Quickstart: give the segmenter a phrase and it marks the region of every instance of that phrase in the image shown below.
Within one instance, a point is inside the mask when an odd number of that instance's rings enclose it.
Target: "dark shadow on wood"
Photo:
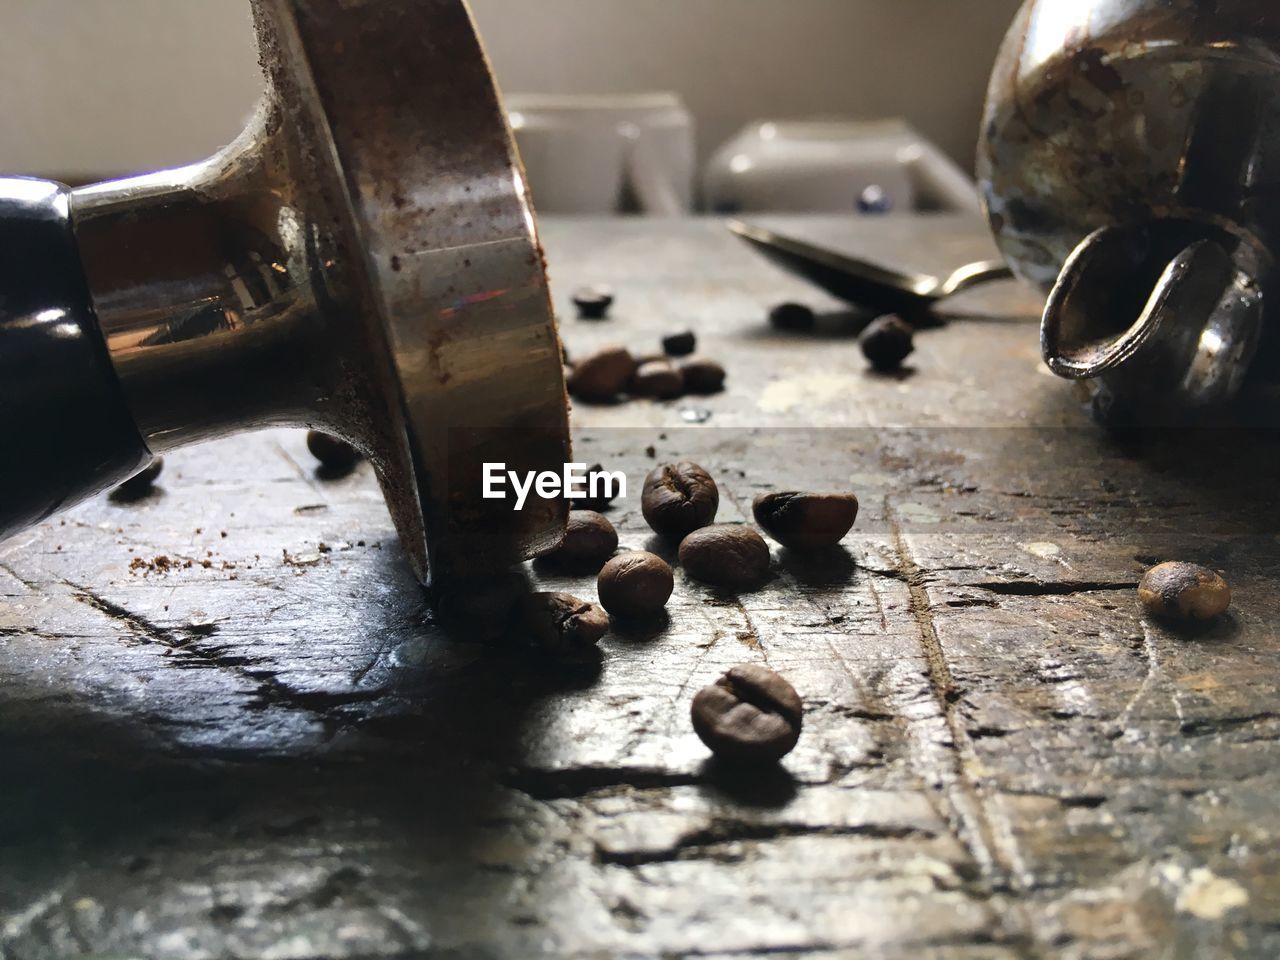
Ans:
[[[783,548],[779,554],[779,565],[801,585],[819,590],[844,588],[855,580],[857,573],[856,561],[846,548],[839,544],[824,550],[804,552]]]
[[[748,765],[735,764],[713,757],[704,764],[701,771],[704,791],[748,807],[775,810],[784,808],[796,797],[799,787],[793,776],[779,763]]]
[[[665,636],[670,628],[670,617],[667,610],[663,610],[650,617],[636,620],[630,619],[611,618],[613,636],[629,644],[636,645],[651,643]]]

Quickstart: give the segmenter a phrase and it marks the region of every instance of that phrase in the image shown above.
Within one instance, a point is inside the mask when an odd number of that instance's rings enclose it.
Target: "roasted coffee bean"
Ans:
[[[816,315],[812,309],[802,304],[794,303],[784,303],[773,308],[769,315],[770,323],[776,328],[781,330],[802,332],[812,330],[816,324]]]
[[[600,602],[609,613],[621,618],[641,618],[654,615],[663,609],[674,588],[673,572],[668,564],[656,555],[645,552],[633,552],[620,555],[610,560],[599,573],[597,584]]]
[[[601,402],[611,400],[626,389],[637,368],[637,361],[623,346],[608,346],[578,360],[575,364],[567,382],[569,392],[577,398],[591,402]]]
[[[350,470],[360,459],[360,452],[345,440],[320,431],[312,430],[307,433],[306,443],[311,454],[326,468],[336,471]]]
[[[579,288],[575,291],[572,298],[581,319],[588,320],[601,320],[606,318],[615,298],[610,290],[605,287],[596,286]]]
[[[772,763],[783,757],[796,746],[802,729],[803,703],[794,688],[780,675],[760,665],[742,665],[731,669],[715,683],[702,689],[693,699],[691,717],[695,731],[704,744],[718,757],[734,763]]]
[[[589,510],[574,510],[569,515],[565,538],[559,547],[545,559],[563,566],[586,571],[596,571],[611,557],[618,547],[618,535],[610,521],[597,512]]]
[[[536,647],[558,656],[574,657],[590,653],[609,628],[609,622],[606,613],[598,606],[565,593],[536,593],[524,598],[521,605],[522,623],[529,639]]]
[[[140,498],[152,489],[156,480],[163,470],[164,462],[163,457],[154,457],[150,463],[139,472],[116,487],[112,495],[125,500]]]
[[[751,589],[760,586],[767,576],[770,564],[770,552],[767,544],[758,532],[751,527],[729,524],[720,524],[701,528],[691,533],[682,541],[678,553],[679,563],[691,577],[710,585],[730,589]]]
[[[858,514],[859,502],[853,494],[787,492],[758,495],[753,502],[753,514],[758,524],[774,539],[784,546],[797,551],[823,549],[839,543],[852,527]]]
[[[690,394],[707,395],[717,393],[723,389],[726,376],[725,369],[719,363],[704,357],[692,357],[681,364],[680,369],[684,379],[685,390]]]
[[[1152,568],[1144,575],[1138,589],[1139,599],[1147,612],[1157,618],[1185,622],[1207,621],[1224,613],[1229,607],[1232,597],[1231,589],[1222,577],[1208,568],[1186,562],[1167,562]]]
[[[901,364],[914,350],[914,329],[897,316],[886,316],[876,320],[862,333],[859,342],[864,355],[875,369],[881,371],[891,371],[899,368]]]
[[[663,350],[667,356],[676,357],[685,357],[694,353],[697,345],[697,337],[691,330],[665,336],[662,341]]]
[[[585,486],[588,494],[584,497],[571,499],[571,510],[587,510],[599,512],[608,508],[620,491],[620,485],[608,483],[610,471],[606,471],[602,465],[597,463],[588,468]]]
[[[629,388],[631,394],[638,397],[648,397],[660,399],[674,399],[683,395],[685,388],[685,379],[682,373],[666,360],[662,359],[641,364],[632,378]]]
[[[657,467],[647,476],[642,489],[642,512],[646,521],[654,531],[666,538],[678,541],[693,531],[714,521],[719,506],[719,494],[717,484],[702,467],[689,461],[676,464],[664,464]]]
[[[610,400],[625,390],[636,370],[637,364],[631,353],[622,346],[608,346],[578,360],[568,381],[569,392],[576,397],[587,401],[598,402]]]

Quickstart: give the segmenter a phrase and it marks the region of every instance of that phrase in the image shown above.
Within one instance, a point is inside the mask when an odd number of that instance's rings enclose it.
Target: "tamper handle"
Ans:
[[[70,222],[68,189],[60,184],[34,179],[0,178],[0,540],[128,477],[151,458],[130,414],[97,324]]]

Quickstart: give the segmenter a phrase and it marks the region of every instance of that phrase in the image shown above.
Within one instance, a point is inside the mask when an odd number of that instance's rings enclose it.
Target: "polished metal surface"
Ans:
[[[1208,4],[1194,0],[1029,0],[1017,16],[993,72],[977,165],[984,202],[997,241],[1016,273],[1048,291],[1061,281],[1071,286],[1053,295],[1045,320],[1046,359],[1054,369],[1075,376],[1108,376],[1112,384],[1170,405],[1202,403],[1209,394],[1223,401],[1240,385],[1245,371],[1225,372],[1232,362],[1247,368],[1280,243],[1280,163],[1280,7],[1269,0]],[[1184,324],[1193,340],[1208,330],[1227,337],[1208,377],[1187,379],[1182,351],[1163,362],[1142,346],[1164,339],[1130,338],[1106,355],[1106,366],[1083,366],[1080,357],[1054,353],[1063,319],[1054,314],[1065,300],[1079,301],[1082,286],[1099,285],[1092,309],[1117,314],[1089,321],[1114,338],[1143,320],[1145,306],[1162,298],[1154,283],[1192,246],[1204,240],[1220,247],[1237,266],[1236,295],[1205,299],[1200,314],[1186,304],[1169,323]],[[1138,271],[1153,283],[1121,306],[1104,304],[1109,266],[1080,246],[1100,228],[1182,232],[1182,244],[1144,254]],[[1174,271],[1205,261],[1202,247]]]
[[[254,0],[268,90],[250,130],[218,156],[188,168],[79,189],[72,198],[75,226],[99,320],[136,421],[153,451],[265,425],[315,426],[349,438],[372,458],[409,556],[421,578],[488,571],[553,548],[562,536],[567,504],[537,500],[518,513],[504,502],[482,500],[482,463],[501,460],[517,470],[558,470],[571,459],[560,352],[531,205],[494,81],[464,0]]]
[[[780,234],[762,227],[731,220],[728,229],[773,263],[823,289],[835,297],[857,307],[883,312],[903,311],[912,314],[930,309],[942,300],[984,283],[1011,278],[1013,274],[1002,261],[986,261],[963,265],[945,278],[901,272],[885,266],[846,256],[833,250]]]
[[[72,194],[75,228],[100,325],[138,426],[154,453],[262,424],[313,425],[350,435],[368,450],[374,439],[347,425],[346,406],[333,402],[358,390],[337,348],[345,336],[348,350],[359,345],[340,317],[317,307],[317,287],[324,282],[324,262],[337,266],[338,249],[331,235],[311,215],[316,211],[296,184],[281,143],[278,115],[266,104],[248,134],[212,160],[186,168],[78,189]]]
[[[1131,258],[1133,253],[1150,245],[1137,243],[1124,228],[1106,227],[1087,238],[1069,259],[1048,300],[1042,332],[1042,351],[1053,372],[1067,379],[1100,378],[1129,407],[1146,403],[1152,398],[1135,391],[1136,370],[1153,378],[1174,377],[1173,386],[1184,406],[1200,408],[1220,404],[1236,393],[1257,347],[1261,333],[1262,305],[1259,291],[1246,270],[1240,270],[1225,245],[1210,238],[1193,241],[1174,254],[1155,281],[1142,274],[1148,264]],[[1107,324],[1136,312],[1136,320],[1126,328],[1114,329]],[[1148,262],[1162,263],[1166,255]]]

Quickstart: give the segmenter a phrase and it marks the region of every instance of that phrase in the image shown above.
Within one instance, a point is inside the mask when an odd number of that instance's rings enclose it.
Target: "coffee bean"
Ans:
[[[757,522],[765,532],[782,545],[794,550],[817,550],[834,546],[850,531],[857,517],[860,502],[851,494],[828,494],[793,492],[779,492],[757,496],[753,503],[753,513]]]
[[[682,396],[684,392],[684,376],[666,359],[641,363],[632,379],[627,392],[638,397],[649,397],[659,399],[673,399]]]
[[[781,330],[802,332],[812,330],[816,324],[816,316],[813,310],[807,306],[796,303],[784,303],[773,308],[769,315],[770,323],[776,328]]]
[[[572,510],[586,510],[599,512],[608,508],[616,497],[620,489],[619,485],[607,483],[610,471],[606,471],[602,465],[598,463],[588,467],[585,485],[587,496],[570,500]]]
[[[589,510],[574,510],[569,515],[565,538],[559,547],[545,558],[549,561],[576,570],[597,571],[618,548],[618,535],[610,521],[600,514]]]
[[[572,657],[590,653],[609,628],[608,617],[599,606],[565,593],[535,593],[524,598],[521,604],[521,623],[529,641],[536,647],[554,655]]]
[[[139,472],[116,487],[112,494],[118,499],[127,500],[140,498],[150,491],[163,469],[164,461],[162,457],[154,457],[150,463]]]
[[[345,440],[320,431],[312,430],[307,433],[306,444],[312,455],[325,467],[334,471],[347,471],[354,467],[361,457],[359,451]]]
[[[629,351],[620,346],[608,346],[578,360],[568,381],[569,392],[574,396],[590,402],[608,401],[624,391],[636,370],[636,361]]]
[[[880,371],[891,371],[897,369],[901,364],[914,350],[914,329],[897,316],[887,316],[876,320],[862,333],[859,342],[864,355],[874,368]]]
[[[662,341],[663,350],[667,356],[678,357],[689,356],[695,352],[697,343],[697,337],[691,330],[665,336]]]
[[[672,590],[676,590],[676,578],[667,562],[652,553],[624,553],[605,564],[595,582],[595,586],[605,610],[628,621],[653,616],[666,606]]]
[[[600,602],[609,613],[621,618],[640,618],[652,616],[662,610],[674,589],[673,572],[667,563],[652,553],[632,552],[615,557],[605,564],[598,577],[597,585]]]
[[[572,298],[581,319],[588,320],[601,320],[606,318],[615,298],[612,293],[606,286],[582,287],[575,291]]]
[[[704,744],[719,758],[736,763],[772,763],[782,758],[796,746],[802,729],[803,703],[794,688],[780,675],[759,665],[735,666],[713,684],[702,689],[693,699],[691,717],[695,731]]]
[[[678,553],[679,563],[691,577],[710,585],[730,589],[751,589],[761,586],[767,575],[770,564],[770,552],[767,544],[758,532],[751,527],[729,524],[720,524],[701,528],[691,533],[682,541]]]
[[[723,389],[726,376],[725,369],[719,363],[704,357],[691,357],[679,366],[684,378],[685,391],[692,394],[705,395],[717,393]]]
[[[654,531],[671,540],[678,541],[693,531],[714,521],[719,506],[719,493],[715,482],[703,468],[691,462],[683,462],[678,464],[664,464],[657,467],[647,476],[642,489],[642,512],[646,521]]]
[[[1232,597],[1231,589],[1222,577],[1208,568],[1186,562],[1167,562],[1152,568],[1144,575],[1138,589],[1139,599],[1146,611],[1154,617],[1181,622],[1207,621],[1224,613],[1229,607]]]

